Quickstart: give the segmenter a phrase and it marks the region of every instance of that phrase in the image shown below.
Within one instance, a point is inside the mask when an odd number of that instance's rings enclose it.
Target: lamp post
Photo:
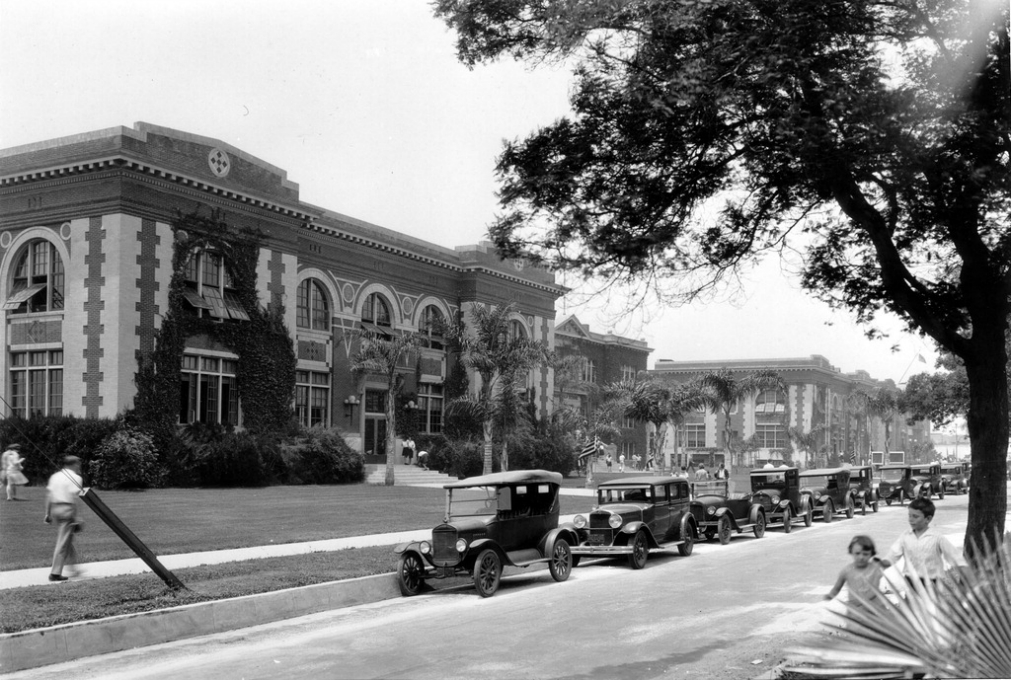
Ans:
[[[361,403],[357,395],[351,395],[343,401],[346,417],[353,422],[354,416],[354,409]]]

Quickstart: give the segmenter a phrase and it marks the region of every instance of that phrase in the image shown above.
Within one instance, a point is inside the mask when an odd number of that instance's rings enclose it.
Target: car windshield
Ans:
[[[904,469],[882,469],[880,471],[882,480],[888,482],[897,482],[902,480],[904,476]]]
[[[450,494],[450,517],[482,515],[495,515],[498,508],[498,487],[475,487],[469,488],[452,490]]]
[[[633,487],[610,487],[598,489],[598,504],[629,502],[647,502],[652,500],[652,491],[650,487],[646,486],[637,486]]]
[[[800,477],[800,482],[801,488],[812,489],[823,489],[829,487],[829,477],[824,475],[816,475],[812,476]]]
[[[932,470],[929,468],[917,468],[912,470],[912,474],[915,475],[928,476],[932,474]]]
[[[694,487],[694,492],[696,496],[710,495],[721,496],[727,496],[728,489],[726,481],[722,480],[712,480],[708,481],[703,481],[695,482]]]
[[[961,471],[961,465],[947,465],[942,468],[944,473],[956,474]]]
[[[768,474],[755,474],[751,475],[752,487],[754,489],[772,488],[779,489],[785,489],[786,485],[786,478],[784,473],[770,473]]]

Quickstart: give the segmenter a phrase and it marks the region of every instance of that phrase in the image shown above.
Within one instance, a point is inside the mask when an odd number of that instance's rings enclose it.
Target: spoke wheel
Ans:
[[[695,540],[695,529],[689,522],[685,522],[685,527],[681,534],[682,543],[678,547],[679,554],[682,556],[689,556],[693,551]]]
[[[649,547],[648,540],[644,531],[640,530],[635,534],[632,544],[632,552],[628,555],[629,564],[632,569],[641,569],[645,566],[649,552]]]
[[[555,541],[549,566],[549,570],[553,579],[558,582],[565,581],[570,575],[573,565],[573,557],[568,542],[560,538]]]
[[[476,590],[483,597],[491,597],[499,587],[502,569],[501,561],[497,553],[491,549],[485,549],[479,555],[475,563],[473,575]]]
[[[855,513],[854,503],[852,497],[847,497],[846,501],[845,510],[846,517],[849,519],[852,519]]]
[[[834,509],[834,505],[832,501],[828,500],[822,507],[822,519],[824,523],[830,523],[833,521]]]
[[[419,556],[414,553],[406,553],[401,558],[398,565],[398,585],[403,596],[413,596],[418,594],[424,585],[424,566]]]
[[[875,514],[879,511],[879,505],[878,501],[875,501],[871,504],[872,510]]]
[[[729,517],[724,516],[719,519],[718,533],[719,540],[722,545],[728,545],[732,536],[732,526]]]
[[[792,530],[792,516],[791,511],[789,507],[784,509],[783,518],[783,527],[784,533],[789,534]]]
[[[757,520],[753,528],[753,531],[755,538],[761,538],[764,536],[766,528],[766,520],[764,512],[759,512]]]

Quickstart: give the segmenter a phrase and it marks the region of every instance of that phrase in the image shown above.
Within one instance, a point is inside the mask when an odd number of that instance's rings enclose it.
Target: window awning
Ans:
[[[230,315],[224,301],[221,296],[220,291],[212,287],[203,287],[203,297],[210,305],[209,311],[211,316],[223,319],[229,319]]]
[[[23,289],[17,291],[10,295],[4,304],[3,309],[8,310],[16,309],[23,303],[40,291],[46,288],[47,284],[43,283],[41,284],[34,284]]]
[[[188,287],[183,289],[183,293],[186,300],[194,307],[200,309],[207,309],[209,310],[213,307],[196,291]]]
[[[362,329],[368,332],[384,338],[392,338],[392,330],[367,321],[362,321],[361,324]]]
[[[224,295],[224,302],[229,314],[232,319],[249,321],[250,318],[242,306],[238,298],[235,294],[226,291]]]

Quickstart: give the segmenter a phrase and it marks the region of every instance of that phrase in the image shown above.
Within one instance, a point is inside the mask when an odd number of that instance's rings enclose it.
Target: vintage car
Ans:
[[[809,496],[801,494],[798,469],[791,467],[753,469],[750,474],[753,501],[763,507],[765,511],[767,527],[782,526],[785,533],[790,533],[794,522],[802,520],[807,527],[813,523],[813,510]]]
[[[968,488],[968,480],[966,474],[967,463],[961,462],[945,463],[941,465],[941,470],[942,484],[945,491],[958,495],[967,492]]]
[[[820,514],[823,521],[827,523],[831,522],[835,513],[844,512],[847,518],[853,518],[855,506],[854,494],[849,482],[850,472],[848,468],[825,468],[802,471],[799,475],[802,495],[809,495],[811,506],[816,514]]]
[[[696,521],[700,534],[709,540],[717,536],[721,544],[728,545],[734,531],[741,533],[750,528],[756,538],[764,537],[767,521],[764,505],[755,501],[751,493],[730,493],[728,479],[716,480],[698,481],[693,484],[693,499],[690,505],[692,514]]]
[[[879,492],[877,482],[875,484],[872,465],[850,466],[850,485],[854,495],[854,502],[860,506],[862,514],[866,515],[868,506],[872,508],[873,512],[878,512],[879,504]]]
[[[901,506],[905,501],[915,499],[916,482],[912,479],[911,466],[903,464],[889,464],[880,466],[877,470],[880,479],[879,485],[879,497],[885,501],[886,505],[891,505],[893,501],[898,501]]]
[[[503,472],[470,478],[446,484],[446,509],[444,521],[433,529],[430,541],[416,541],[398,545],[394,551],[400,556],[397,573],[400,590],[405,597],[418,594],[429,577],[439,579],[461,574],[471,574],[477,591],[483,597],[489,597],[497,590],[504,565],[523,567],[546,562],[551,575],[557,581],[567,580],[573,566],[570,546],[579,540],[575,530],[559,527],[559,490],[562,478],[560,474],[541,470]]]
[[[933,463],[911,465],[911,474],[916,485],[915,496],[929,498],[935,493],[941,501],[945,496],[945,491],[942,479],[940,463]]]
[[[629,564],[634,569],[643,569],[650,553],[670,552],[676,549],[680,555],[687,556],[691,554],[699,530],[690,510],[690,488],[687,480],[678,478],[649,476],[612,480],[599,485],[597,491],[597,506],[586,516],[580,514],[574,517],[572,525],[579,535],[579,541],[571,550],[575,564],[581,556],[608,556],[627,555]]]

